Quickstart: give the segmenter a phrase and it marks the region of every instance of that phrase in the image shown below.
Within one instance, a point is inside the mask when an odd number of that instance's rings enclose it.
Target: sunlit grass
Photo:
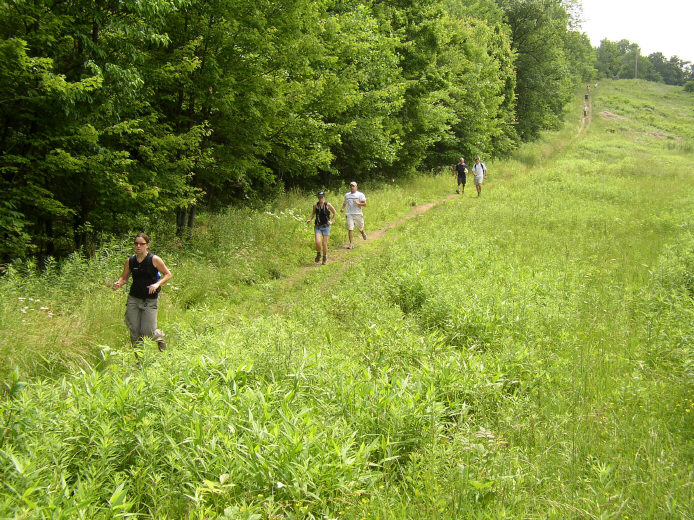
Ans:
[[[673,113],[691,113],[691,102],[670,88],[638,82],[603,82],[596,93],[591,130],[576,139],[576,119],[569,115],[566,128],[520,150],[512,161],[489,162],[489,180],[480,199],[465,194],[409,221],[377,243],[367,241],[342,263],[310,271],[288,284],[286,278],[311,263],[311,232],[296,216],[307,217],[312,198],[290,194],[268,213],[237,210],[202,217],[200,228],[183,250],[164,243],[176,275],[162,302],[162,320],[174,343],[164,356],[149,346],[141,369],[135,368],[122,322],[122,296],[104,288],[128,251],[118,244],[92,262],[74,258],[62,272],[12,277],[4,283],[3,335],[13,357],[24,341],[36,353],[41,339],[70,337],[76,353],[103,343],[101,370],[75,370],[60,380],[36,379],[25,386],[28,363],[9,383],[2,409],[0,516],[111,518],[133,514],[154,518],[294,519],[299,518],[541,518],[678,519],[691,517],[694,414],[694,314],[693,157],[686,147],[667,149],[662,140],[692,139],[688,129],[669,120]],[[380,226],[406,213],[412,206],[450,194],[452,176],[368,190],[367,226]],[[34,328],[27,341],[16,335],[28,322]],[[73,287],[87,279],[87,288],[76,302]],[[601,110],[629,117],[629,121],[600,116]],[[344,231],[335,230],[334,245],[344,242]],[[328,194],[336,206],[340,194]]]

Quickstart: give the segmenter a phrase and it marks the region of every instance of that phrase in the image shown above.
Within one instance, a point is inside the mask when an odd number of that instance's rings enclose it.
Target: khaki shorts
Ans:
[[[349,231],[354,230],[355,225],[362,232],[364,228],[364,222],[363,215],[355,214],[346,214],[346,226]]]

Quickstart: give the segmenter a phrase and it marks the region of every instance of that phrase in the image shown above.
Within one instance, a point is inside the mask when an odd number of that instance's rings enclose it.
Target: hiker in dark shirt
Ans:
[[[331,226],[336,216],[336,210],[330,203],[325,200],[325,193],[321,191],[317,193],[318,201],[314,206],[310,218],[305,222],[310,223],[315,216],[314,228],[316,252],[315,262],[321,261],[321,248],[322,250],[322,264],[327,264],[327,248]]]
[[[166,343],[163,332],[157,328],[158,295],[161,287],[173,276],[160,257],[149,253],[150,237],[142,232],[135,236],[135,253],[126,260],[121,277],[113,285],[113,290],[118,289],[126,284],[128,277],[132,275],[132,281],[127,298],[125,320],[130,332],[131,341],[138,359],[143,338],[148,337],[153,339],[157,344],[160,351],[166,350]]]
[[[455,167],[457,174],[457,188],[456,193],[464,193],[466,182],[466,175],[468,171],[467,164],[466,165],[465,160],[462,156],[459,163]],[[460,189],[462,185],[462,190]]]

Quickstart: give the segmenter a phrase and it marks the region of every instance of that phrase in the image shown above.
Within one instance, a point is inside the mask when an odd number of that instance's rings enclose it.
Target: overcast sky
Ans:
[[[675,54],[685,61],[694,61],[694,0],[582,0],[584,17],[582,29],[590,38],[593,45],[597,47],[604,38],[614,41],[626,39],[639,45],[644,55],[660,51],[668,58]]]

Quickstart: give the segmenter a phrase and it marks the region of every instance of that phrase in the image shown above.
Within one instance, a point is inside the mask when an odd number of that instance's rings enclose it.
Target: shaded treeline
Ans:
[[[0,0],[0,191],[0,261],[31,255],[60,255],[80,247],[89,252],[101,235],[146,227],[153,219],[174,218],[180,231],[192,225],[196,206],[216,207],[265,198],[287,187],[335,186],[347,179],[397,178],[454,161],[462,154],[504,155],[520,141],[556,125],[575,82],[593,76],[594,52],[586,36],[571,29],[567,4],[558,0],[101,0]]]

